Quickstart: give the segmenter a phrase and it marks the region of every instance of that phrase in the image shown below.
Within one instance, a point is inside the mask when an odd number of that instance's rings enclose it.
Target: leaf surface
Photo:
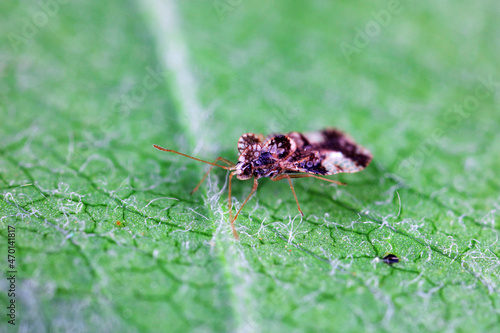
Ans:
[[[1,54],[0,231],[2,256],[8,254],[8,226],[15,226],[17,326],[2,321],[1,327],[14,331],[184,331],[205,332],[382,331],[390,332],[495,331],[499,325],[500,252],[499,231],[499,94],[498,45],[495,41],[500,7],[493,1],[467,4],[451,3],[384,2],[339,4],[316,1],[281,2],[140,0],[121,2],[92,3],[80,1],[50,5],[1,3],[0,29],[4,36]],[[305,216],[300,216],[287,182],[260,181],[258,192],[243,209],[236,223],[242,241],[233,240],[228,221],[226,173],[215,169],[197,193],[189,196],[207,167],[177,155],[162,153],[151,147],[156,144],[207,160],[222,156],[236,162],[238,137],[243,134],[318,130],[327,127],[339,127],[373,152],[374,162],[362,173],[337,175],[346,188],[311,179],[298,179],[293,182]],[[250,182],[234,182],[233,195],[237,209],[252,187]],[[2,307],[9,302],[6,260],[0,281]],[[390,253],[399,257],[399,263],[388,265],[381,259]]]

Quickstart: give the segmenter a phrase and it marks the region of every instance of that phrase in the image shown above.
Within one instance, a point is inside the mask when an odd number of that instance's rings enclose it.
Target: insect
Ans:
[[[396,255],[392,254],[388,254],[382,259],[386,264],[391,265],[399,262],[399,259]]]
[[[304,216],[295,192],[291,179],[311,177],[342,185],[346,184],[320,176],[342,173],[354,173],[362,170],[372,161],[372,155],[368,150],[358,145],[347,135],[336,129],[326,129],[321,131],[306,133],[293,132],[286,134],[273,134],[265,137],[251,133],[243,134],[238,141],[238,151],[239,155],[237,164],[218,156],[213,163],[190,156],[173,150],[163,148],[157,145],[152,145],[159,150],[174,153],[211,165],[201,180],[191,193],[196,192],[214,166],[227,170],[232,171],[229,176],[228,205],[230,224],[235,238],[239,239],[234,223],[242,209],[257,189],[259,178],[267,177],[274,181],[278,181],[287,178],[300,214]],[[253,179],[253,188],[233,218],[232,211],[231,188],[234,175],[240,180]],[[228,166],[217,164],[219,161]]]

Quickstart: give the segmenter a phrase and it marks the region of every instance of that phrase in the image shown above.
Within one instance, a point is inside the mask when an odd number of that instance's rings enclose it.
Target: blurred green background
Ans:
[[[352,1],[348,3],[325,1],[267,1],[222,0],[190,1],[150,0],[101,2],[44,0],[0,3],[0,212],[1,264],[0,283],[1,331],[42,332],[131,332],[148,331],[191,332],[422,332],[495,332],[500,324],[499,168],[500,6],[497,1]],[[305,216],[301,218],[287,183],[262,180],[258,191],[235,222],[242,240],[234,241],[229,228],[224,170],[215,170],[197,194],[189,195],[207,166],[153,149],[153,143],[212,161],[219,155],[236,161],[236,141],[241,134],[318,130],[327,127],[341,128],[374,153],[374,162],[362,173],[334,176],[349,185],[343,188],[312,179],[299,179],[293,182]],[[7,260],[8,226],[15,227],[16,326],[8,324],[6,306],[10,303]],[[251,189],[251,182],[235,182],[233,191],[238,207]],[[379,259],[392,252],[401,260],[390,267]]]

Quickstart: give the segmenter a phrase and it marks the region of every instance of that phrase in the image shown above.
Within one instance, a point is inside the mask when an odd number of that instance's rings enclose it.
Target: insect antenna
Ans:
[[[152,146],[159,150],[168,152],[172,152],[191,159],[205,163],[210,165],[210,167],[201,180],[197,185],[190,193],[191,194],[192,194],[197,191],[200,186],[204,181],[214,166],[216,166],[226,170],[235,170],[235,164],[232,162],[224,158],[220,157],[217,158],[213,163],[190,156],[173,150],[163,148],[157,145]],[[230,166],[223,166],[215,163],[218,161],[222,161]]]
[[[188,158],[201,162],[214,166],[216,166],[222,168],[226,170],[235,170],[234,165],[235,167],[235,164],[227,160],[220,157],[215,161],[220,160],[221,160],[230,165],[231,166],[224,166],[214,163],[210,162],[188,155],[184,154],[180,152],[164,148],[157,145],[153,144],[153,147],[161,151],[170,152],[175,153]]]

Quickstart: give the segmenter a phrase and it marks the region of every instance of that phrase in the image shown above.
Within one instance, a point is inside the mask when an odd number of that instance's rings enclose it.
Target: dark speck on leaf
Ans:
[[[387,254],[383,259],[383,260],[386,264],[391,265],[399,262],[399,258],[396,255],[392,254]]]

